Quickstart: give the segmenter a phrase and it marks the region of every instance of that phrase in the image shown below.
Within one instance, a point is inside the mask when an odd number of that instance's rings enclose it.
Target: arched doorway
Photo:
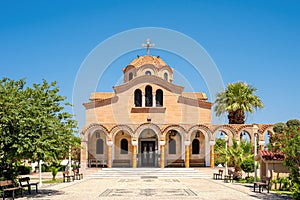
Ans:
[[[146,129],[142,131],[139,137],[138,148],[138,166],[141,167],[157,167],[158,165],[158,141],[156,133],[151,129]]]

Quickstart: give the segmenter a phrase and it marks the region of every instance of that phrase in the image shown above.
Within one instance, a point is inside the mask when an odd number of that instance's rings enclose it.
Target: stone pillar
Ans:
[[[156,107],[156,93],[153,93],[152,96],[153,101],[152,99],[153,107]]]
[[[188,168],[189,168],[190,164],[190,141],[185,141],[185,167]]]
[[[210,168],[214,168],[214,149],[215,141],[211,141],[209,142],[210,146]]]
[[[165,154],[164,156],[165,152],[165,141],[160,141],[160,168],[164,168],[164,163],[165,165],[164,160]]]
[[[113,142],[111,141],[107,141],[107,148],[108,146],[107,152],[108,156],[107,161],[107,167],[110,168],[112,167],[112,148]]]
[[[259,146],[260,148],[258,149],[263,150],[264,150],[265,141],[259,141]]]
[[[138,142],[135,140],[133,140],[132,143],[132,168],[137,168],[137,157],[136,153],[137,145]]]
[[[145,107],[146,103],[145,105],[145,98],[146,100],[145,95],[145,93],[142,93],[142,107]]]
[[[81,154],[80,158],[81,170],[85,170],[88,166],[88,154],[87,141],[81,141]]]

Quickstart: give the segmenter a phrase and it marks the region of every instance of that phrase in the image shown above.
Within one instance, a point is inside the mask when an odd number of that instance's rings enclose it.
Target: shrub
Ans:
[[[289,127],[293,126],[300,127],[300,121],[297,119],[290,119],[292,120],[288,120],[286,123],[287,126]]]
[[[254,161],[253,157],[250,157],[246,159],[241,163],[241,167],[244,172],[248,173],[248,177],[249,177],[249,173],[255,172],[254,171]]]
[[[59,168],[58,168],[54,166],[51,167],[52,177],[53,175],[52,180],[55,180],[55,178],[58,172]]]
[[[18,166],[18,174],[22,175],[26,175],[31,173],[32,169],[32,167],[28,166],[24,166],[20,165],[22,166]]]
[[[273,131],[276,133],[282,133],[286,128],[286,124],[281,122],[274,124]]]

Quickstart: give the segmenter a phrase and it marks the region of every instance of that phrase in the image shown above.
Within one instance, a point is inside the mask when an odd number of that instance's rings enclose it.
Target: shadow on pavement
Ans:
[[[43,198],[43,200],[47,200],[47,196],[49,198],[52,196],[62,195],[66,193],[65,192],[57,190],[47,189],[40,189],[38,193],[29,194],[25,193],[23,197],[32,199],[38,199]]]

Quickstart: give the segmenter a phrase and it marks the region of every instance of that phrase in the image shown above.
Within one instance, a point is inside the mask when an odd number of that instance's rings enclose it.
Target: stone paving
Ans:
[[[219,200],[235,200],[266,199],[289,199],[289,198],[277,195],[271,191],[268,195],[265,190],[263,193],[254,193],[253,190],[252,184],[225,183],[221,180],[217,180],[196,178],[166,178],[154,177],[148,176],[150,177],[130,178],[116,178],[98,179],[84,178],[86,179],[67,183],[63,183],[52,185],[45,185],[40,188],[39,194],[35,194],[17,199],[60,200],[79,200],[83,199],[94,200],[98,199],[109,200],[115,199],[118,200],[145,199],[149,200],[154,199],[183,199],[187,200],[191,199],[212,200],[214,199]]]

